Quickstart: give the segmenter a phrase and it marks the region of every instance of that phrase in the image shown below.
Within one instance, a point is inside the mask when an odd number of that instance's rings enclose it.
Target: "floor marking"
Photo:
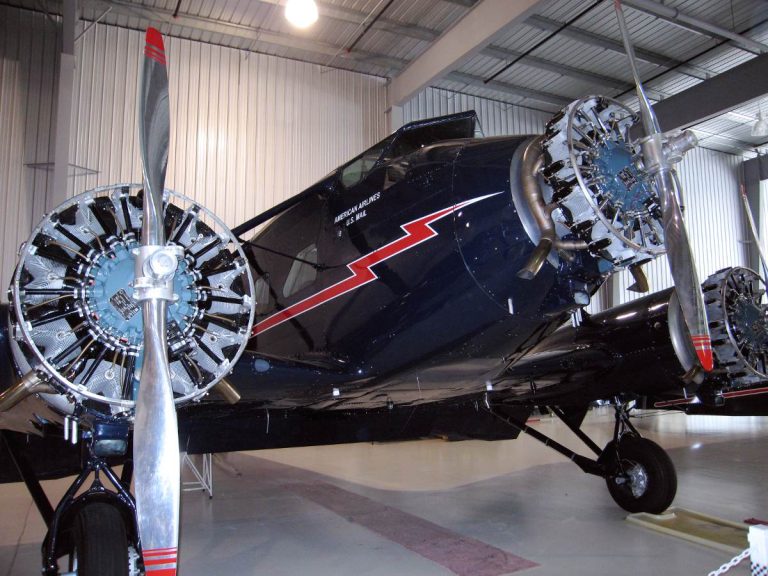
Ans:
[[[287,484],[286,488],[342,517],[445,567],[459,576],[498,576],[532,568],[538,564],[472,538],[454,532],[421,518],[324,482]]]

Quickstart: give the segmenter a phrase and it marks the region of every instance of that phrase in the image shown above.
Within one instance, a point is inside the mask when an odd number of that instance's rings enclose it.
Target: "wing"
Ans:
[[[683,407],[692,412],[760,414],[765,411],[762,401],[754,398],[768,391],[762,323],[751,320],[765,317],[764,288],[758,274],[743,268],[728,268],[713,274],[701,285],[713,332],[714,370],[706,373],[698,367],[696,351],[691,344],[686,325],[673,289],[668,289],[594,315],[585,315],[582,321],[561,328],[523,355],[510,362],[495,380],[494,385],[507,404],[581,405],[593,401],[627,394],[645,398],[649,407]]]

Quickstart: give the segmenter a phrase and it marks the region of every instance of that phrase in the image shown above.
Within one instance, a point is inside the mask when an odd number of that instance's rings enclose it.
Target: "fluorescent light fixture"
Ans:
[[[298,28],[307,28],[313,24],[318,20],[318,7],[314,0],[288,0],[285,6],[285,17],[292,25]]]
[[[768,136],[768,121],[763,117],[762,110],[758,114],[758,118],[756,122],[753,126],[751,132],[751,136],[756,137],[764,137]]]

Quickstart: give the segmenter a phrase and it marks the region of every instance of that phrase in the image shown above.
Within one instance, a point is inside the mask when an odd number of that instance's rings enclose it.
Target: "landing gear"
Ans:
[[[0,437],[6,444],[18,471],[28,488],[48,527],[48,531],[42,547],[43,576],[136,576],[141,573],[135,503],[128,489],[131,483],[132,461],[124,462],[122,474],[118,476],[108,463],[106,457],[125,455],[125,447],[114,450],[118,438],[127,438],[127,428],[124,434],[119,430],[97,424],[89,437],[82,470],[54,510],[41,487],[21,448],[9,433],[0,430]],[[62,573],[59,567],[59,558],[66,568]],[[81,490],[90,478],[92,482],[87,489]]]
[[[566,411],[558,407],[548,407],[551,413],[560,418],[577,437],[598,457],[594,460],[577,453],[513,417],[506,415],[504,406],[489,406],[492,414],[570,459],[586,473],[596,475],[605,479],[609,492],[616,503],[630,513],[644,512],[658,514],[667,509],[674,499],[677,488],[677,478],[673,463],[664,450],[657,444],[642,437],[630,421],[628,404],[615,399],[616,421],[613,438],[602,451],[580,428],[588,408],[582,407]]]
[[[79,576],[129,576],[128,540],[125,523],[120,511],[114,505],[98,502],[84,506],[77,514],[72,528],[73,552],[70,558],[70,572]]]
[[[616,503],[621,507],[631,513],[643,512],[659,514],[668,508],[675,496],[677,488],[677,477],[673,463],[665,451],[657,444],[648,439],[642,438],[629,419],[630,404],[615,398],[615,416],[614,439],[608,443],[598,460],[605,471],[605,477],[609,492]]]
[[[644,512],[659,514],[668,508],[675,496],[677,487],[676,473],[672,462],[664,450],[658,445],[650,440],[629,434],[618,441],[610,441],[604,451],[606,468],[609,472],[605,478],[609,492],[616,503],[629,513]]]

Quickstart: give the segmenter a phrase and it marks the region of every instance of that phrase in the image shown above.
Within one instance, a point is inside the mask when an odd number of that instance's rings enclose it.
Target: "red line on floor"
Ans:
[[[768,521],[755,518],[748,518],[743,521],[745,524],[750,525],[768,525]]]
[[[284,484],[284,487],[379,535],[447,568],[459,576],[499,576],[538,566],[538,564],[472,538],[461,535],[426,520],[324,482]]]

